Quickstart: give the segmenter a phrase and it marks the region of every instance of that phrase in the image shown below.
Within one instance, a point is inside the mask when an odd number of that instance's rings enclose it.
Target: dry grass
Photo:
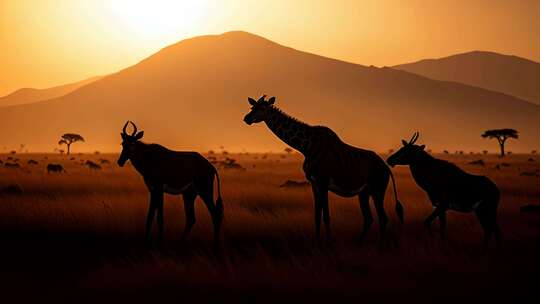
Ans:
[[[533,155],[513,155],[503,160],[511,166],[494,169],[503,161],[492,155],[442,155],[470,172],[487,175],[499,185],[503,196],[500,211],[500,220],[504,235],[504,249],[483,255],[480,250],[481,230],[473,214],[449,213],[450,242],[442,242],[437,235],[429,237],[422,227],[422,220],[431,212],[431,206],[423,192],[416,187],[406,167],[395,170],[400,198],[405,205],[406,225],[399,227],[393,210],[394,202],[388,190],[386,206],[392,220],[390,229],[393,240],[381,249],[378,243],[378,228],[375,224],[362,247],[357,241],[362,222],[357,200],[330,196],[334,242],[319,244],[313,239],[312,202],[310,188],[279,188],[286,179],[302,180],[301,159],[298,155],[269,155],[266,159],[253,155],[232,155],[246,170],[221,170],[226,217],[224,225],[222,250],[217,254],[211,251],[211,223],[203,204],[197,204],[197,223],[187,244],[179,243],[184,221],[181,197],[166,196],[166,241],[160,246],[147,247],[142,243],[148,196],[141,178],[131,167],[119,168],[115,165],[116,155],[75,155],[75,161],[62,155],[17,155],[23,168],[19,170],[0,168],[0,186],[19,185],[23,194],[0,194],[0,232],[3,242],[0,257],[2,287],[23,298],[37,296],[41,299],[96,300],[102,297],[141,301],[158,298],[249,299],[264,301],[276,299],[330,299],[354,297],[383,300],[406,296],[429,300],[444,293],[445,299],[461,296],[493,298],[521,290],[534,283],[530,276],[538,276],[540,251],[540,216],[520,214],[519,206],[540,202],[540,177],[519,174],[540,169],[540,160],[528,161]],[[104,159],[112,161],[98,172],[81,165],[81,161]],[[61,163],[68,171],[64,174],[46,174],[46,163]],[[482,158],[486,166],[466,164]],[[26,165],[29,159],[37,160],[39,165]],[[35,291],[31,294],[17,292],[29,288]]]

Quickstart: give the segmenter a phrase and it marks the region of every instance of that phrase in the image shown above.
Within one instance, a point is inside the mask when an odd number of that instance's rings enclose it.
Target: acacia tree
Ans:
[[[500,157],[504,157],[505,155],[505,143],[507,139],[511,138],[518,139],[518,131],[517,131],[513,129],[494,129],[490,130],[486,130],[481,136],[484,138],[493,139],[497,139],[498,142],[500,147]]]
[[[63,144],[67,146],[67,153],[69,156],[70,152],[70,145],[76,142],[83,142],[85,141],[83,137],[81,135],[72,133],[67,133],[62,135],[60,140],[57,144],[62,145]]]

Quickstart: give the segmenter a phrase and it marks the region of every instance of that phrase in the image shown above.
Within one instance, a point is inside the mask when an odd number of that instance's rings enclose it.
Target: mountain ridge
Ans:
[[[78,89],[64,96],[35,104],[0,108],[0,138],[4,139],[4,145],[18,145],[22,140],[31,150],[52,151],[61,132],[78,132],[87,138],[87,143],[75,149],[118,151],[119,129],[127,119],[134,120],[145,133],[146,141],[161,143],[173,149],[204,150],[215,149],[223,144],[228,150],[279,151],[286,145],[277,139],[263,125],[247,126],[241,120],[248,111],[247,96],[277,96],[277,106],[289,114],[307,123],[330,126],[342,139],[351,144],[380,151],[397,146],[401,138],[408,137],[416,130],[421,131],[421,139],[432,149],[455,149],[495,150],[494,144],[479,137],[484,128],[513,127],[522,132],[522,138],[509,148],[523,151],[537,149],[539,126],[533,121],[540,116],[540,107],[524,100],[503,94],[458,83],[434,80],[404,71],[388,68],[368,67],[296,50],[246,32],[230,32],[220,35],[210,35],[188,39],[164,48],[136,64]],[[42,133],[37,136],[31,130],[37,126]]]

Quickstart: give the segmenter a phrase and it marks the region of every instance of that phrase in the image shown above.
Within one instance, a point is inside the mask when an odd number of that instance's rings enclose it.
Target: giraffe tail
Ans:
[[[397,190],[395,181],[393,173],[392,173],[390,169],[390,176],[392,181],[393,189],[395,200],[395,210],[399,220],[402,225],[404,222],[404,209],[401,203],[398,199]]]

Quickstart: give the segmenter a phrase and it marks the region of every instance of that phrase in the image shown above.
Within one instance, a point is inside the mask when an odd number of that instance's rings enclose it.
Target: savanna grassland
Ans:
[[[287,180],[303,181],[300,155],[263,154],[230,154],[244,169],[220,167],[225,213],[221,251],[213,252],[210,216],[199,199],[196,204],[197,222],[188,241],[180,243],[184,220],[182,199],[177,196],[165,196],[165,241],[148,246],[144,241],[144,226],[149,196],[141,178],[130,165],[120,169],[116,164],[116,155],[58,155],[18,154],[0,156],[4,163],[8,157],[18,158],[21,169],[0,168],[0,298],[14,300],[90,302],[100,300],[116,300],[127,303],[169,299],[248,300],[263,302],[301,300],[345,299],[366,300],[371,303],[387,300],[462,300],[509,297],[515,300],[537,293],[540,271],[540,214],[519,212],[522,205],[540,203],[540,156],[516,154],[501,159],[493,155],[438,155],[473,173],[487,175],[497,183],[502,193],[499,215],[504,241],[500,251],[493,246],[484,255],[481,250],[482,231],[474,215],[449,212],[449,241],[441,241],[436,221],[432,237],[424,230],[422,222],[432,209],[427,197],[414,183],[407,168],[396,168],[398,194],[405,207],[405,225],[399,226],[394,210],[394,200],[389,187],[384,205],[391,219],[388,241],[380,244],[378,227],[375,223],[363,245],[357,239],[363,223],[357,199],[346,199],[330,194],[330,204],[334,241],[318,243],[314,238],[312,197],[309,186],[279,187]],[[81,163],[90,159],[97,163],[102,159],[110,160],[100,170],[91,170]],[[45,169],[47,163],[61,163],[67,173],[47,173]],[[482,158],[484,165],[467,164]],[[38,164],[28,165],[30,159],[36,160]],[[219,161],[227,156],[215,155]]]

